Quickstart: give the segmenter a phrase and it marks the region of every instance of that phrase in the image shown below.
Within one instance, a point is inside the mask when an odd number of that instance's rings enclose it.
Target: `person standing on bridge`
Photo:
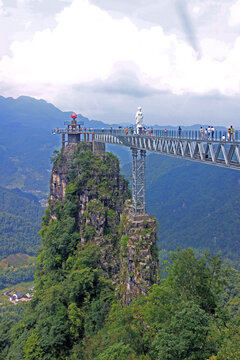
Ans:
[[[213,126],[212,125],[211,130],[212,140],[214,140],[214,134],[215,130]]]
[[[212,139],[211,138],[211,128],[209,125],[207,130],[208,134],[208,140]]]
[[[232,126],[231,124],[230,129],[230,142],[231,140],[234,141],[234,135],[235,131]]]
[[[178,135],[180,139],[181,135],[182,130],[180,126],[179,126],[178,131]]]
[[[203,139],[204,134],[202,126],[201,125],[200,132],[200,138]]]
[[[229,126],[228,131],[227,140],[230,141],[231,141],[231,129]]]
[[[207,139],[208,131],[206,127],[204,134],[205,134],[205,139]]]

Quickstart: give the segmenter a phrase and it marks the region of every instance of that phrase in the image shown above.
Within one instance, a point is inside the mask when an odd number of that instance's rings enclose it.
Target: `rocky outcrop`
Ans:
[[[149,287],[155,283],[158,283],[159,277],[158,255],[156,231],[156,219],[153,218],[147,215],[133,215],[131,211],[131,204],[128,200],[121,218],[122,230],[122,234],[120,242],[121,246],[120,267],[120,290],[122,302],[129,304],[133,298],[137,297],[141,294],[146,295]]]
[[[149,287],[158,281],[158,258],[156,244],[156,220],[146,215],[142,217],[134,217],[131,212],[131,200],[126,201],[130,196],[127,183],[120,174],[118,161],[113,155],[100,153],[93,155],[91,144],[81,143],[80,145],[70,144],[63,148],[56,160],[53,167],[50,188],[50,216],[51,220],[56,220],[55,205],[66,199],[72,201],[74,193],[74,202],[77,202],[77,211],[76,220],[82,247],[89,243],[96,245],[100,253],[99,265],[107,278],[112,280],[117,295],[124,303],[129,304],[131,300],[141,294],[145,295]]]
[[[54,207],[57,201],[62,201],[64,198],[67,184],[70,182],[67,176],[72,159],[77,147],[77,144],[70,144],[63,148],[54,163],[51,176],[50,185],[50,206],[51,218],[55,220]]]

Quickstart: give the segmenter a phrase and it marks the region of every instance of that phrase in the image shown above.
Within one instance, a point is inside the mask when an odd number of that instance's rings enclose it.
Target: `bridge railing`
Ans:
[[[88,132],[93,133],[93,129],[82,128],[78,129],[71,128],[67,129],[69,128],[56,128],[52,130],[52,134],[56,134],[69,133],[86,133]]]
[[[77,121],[74,123],[71,122],[73,121],[64,121],[64,125],[84,125],[84,122],[82,121]]]
[[[156,129],[148,130],[143,130],[138,134],[137,134],[135,130],[130,128],[126,129],[122,128],[123,129],[94,129],[93,131],[94,133],[103,134],[121,135],[130,136],[139,135],[146,136],[152,136],[161,138],[165,138],[189,140],[210,141],[214,141],[218,142],[229,141],[240,142],[240,130],[235,130],[233,134],[229,134],[227,130],[216,130],[213,132],[208,132],[197,130],[154,130]]]
[[[143,129],[138,135],[135,129],[131,128],[113,129],[105,129],[81,128],[80,131],[81,133],[88,132],[99,134],[109,134],[116,135],[135,136],[135,135],[142,136],[152,136],[160,138],[179,139],[188,140],[209,141],[220,142],[218,141],[225,142],[223,141],[230,142],[228,141],[240,142],[240,130],[235,130],[233,134],[229,134],[227,130],[216,130],[213,132],[208,132],[197,130],[159,130],[155,129],[147,130]],[[56,128],[52,130],[52,134],[73,133],[79,133],[79,129]]]

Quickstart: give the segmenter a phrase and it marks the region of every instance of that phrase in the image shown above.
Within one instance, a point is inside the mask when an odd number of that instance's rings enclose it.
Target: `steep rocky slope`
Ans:
[[[119,297],[129,305],[133,297],[137,297],[140,293],[146,294],[149,286],[158,281],[158,267],[156,243],[156,222],[147,215],[143,217],[133,217],[131,213],[131,204],[125,200],[130,196],[127,183],[120,174],[118,160],[110,154],[92,154],[92,144],[81,143],[78,147],[74,144],[69,145],[62,150],[54,163],[50,186],[50,218],[55,221],[58,217],[56,205],[63,201],[65,197],[72,201],[71,196],[75,196],[74,200],[76,204],[76,222],[80,235],[80,242],[82,247],[89,243],[96,245],[100,252],[99,263],[106,276],[113,281]]]

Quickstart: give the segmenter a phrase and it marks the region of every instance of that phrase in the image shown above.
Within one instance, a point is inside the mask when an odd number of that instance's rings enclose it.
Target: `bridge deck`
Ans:
[[[95,140],[106,143],[119,145],[146,151],[155,152],[167,155],[204,163],[236,169],[240,170],[240,153],[239,149],[240,141],[237,133],[235,139],[222,140],[223,132],[216,132],[213,137],[204,138],[197,132],[192,132],[190,131],[180,135],[176,132],[172,132],[171,136],[160,131],[153,131],[152,134],[125,134],[121,131],[99,130],[95,130]]]
[[[135,215],[145,215],[145,161],[146,151],[154,152],[158,153],[213,165],[221,166],[230,168],[240,170],[240,133],[238,130],[228,138],[226,131],[216,131],[206,135],[199,132],[201,131],[175,131],[153,130],[139,134],[134,133],[133,128],[116,130],[112,129],[91,129],[81,128],[79,124],[78,126],[69,126],[63,129],[57,128],[53,130],[53,134],[62,134],[62,147],[66,142],[71,143],[79,143],[83,137],[83,141],[91,141],[96,145],[103,143],[114,144],[131,148],[133,161],[132,174],[133,181],[132,190],[132,210]],[[65,141],[65,135],[68,135],[68,141]]]
[[[166,131],[162,130],[150,130],[141,134],[134,133],[132,129],[121,129],[117,130],[109,129],[88,129],[84,128],[78,129],[57,129],[52,130],[54,134],[71,135],[78,134],[89,140],[93,140],[105,143],[118,145],[153,152],[200,162],[208,164],[226,167],[239,170],[240,168],[240,131],[235,131],[231,138],[228,138],[227,131],[215,131],[209,135],[201,134],[200,131],[185,130],[180,132],[175,130]]]

